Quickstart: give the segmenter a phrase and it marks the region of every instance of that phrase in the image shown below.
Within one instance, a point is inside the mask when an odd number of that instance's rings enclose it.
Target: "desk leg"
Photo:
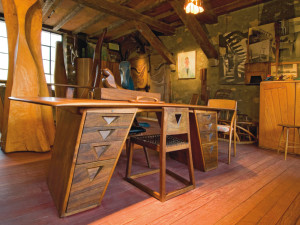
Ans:
[[[136,113],[137,109],[85,109],[81,115],[77,107],[70,110],[62,110],[60,113],[60,121],[57,127],[56,136],[50,166],[48,181],[49,190],[61,217],[67,216],[99,206],[107,188],[121,152]]]

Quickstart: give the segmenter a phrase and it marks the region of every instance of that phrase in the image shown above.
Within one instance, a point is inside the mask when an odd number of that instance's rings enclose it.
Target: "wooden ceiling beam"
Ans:
[[[136,28],[144,37],[159,54],[165,59],[167,63],[172,64],[176,64],[176,62],[173,56],[168,50],[165,46],[152,31],[147,24],[136,21],[134,23],[136,27]]]
[[[99,14],[95,17],[86,23],[85,22],[82,26],[78,27],[75,31],[72,32],[75,34],[77,34],[83,31],[92,25],[107,17],[108,17],[108,15],[104,13],[101,13]]]
[[[42,21],[45,22],[52,13],[59,5],[62,1],[63,0],[48,0],[43,4],[42,11]]]
[[[124,23],[118,24],[120,25],[114,28],[116,29],[112,29],[107,32],[105,39],[106,42],[110,41],[115,40],[123,36],[125,36],[136,31],[136,28],[133,22],[134,21],[127,21]]]
[[[218,15],[222,15],[230,12],[237,11],[237,10],[253,6],[258,4],[267,2],[272,0],[246,0],[248,1],[242,0],[235,0],[228,4],[217,7],[214,8],[214,12]]]
[[[208,58],[218,58],[218,54],[216,50],[208,38],[206,33],[203,29],[194,15],[190,15],[186,14],[183,8],[183,6],[182,1],[178,0],[172,0],[174,1],[170,1],[170,3],[182,21],[189,30],[191,34],[192,34],[196,41],[199,45]]]
[[[165,34],[170,35],[175,33],[175,29],[169,25],[153,18],[142,14],[131,8],[126,7],[122,6],[119,4],[113,3],[106,0],[101,0],[101,4],[96,0],[73,0],[76,2],[99,11],[104,12],[123,19],[128,20],[137,20],[144,23],[148,24],[151,28],[157,31]]]
[[[84,7],[82,4],[79,4],[73,7],[73,8],[69,10],[65,17],[62,18],[53,28],[54,31],[57,31],[58,30],[65,24],[69,21],[81,11]]]

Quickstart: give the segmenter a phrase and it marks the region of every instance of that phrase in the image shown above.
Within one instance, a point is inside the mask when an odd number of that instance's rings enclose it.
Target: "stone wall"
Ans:
[[[246,114],[251,117],[254,121],[258,121],[259,117],[259,85],[221,85],[219,82],[219,66],[208,62],[214,62],[207,59],[188,30],[184,26],[177,29],[175,36],[161,37],[160,38],[169,50],[173,53],[176,59],[178,53],[196,50],[197,54],[196,79],[180,80],[178,78],[177,67],[171,74],[172,98],[171,96],[172,102],[183,103],[188,103],[193,93],[200,93],[201,83],[199,75],[202,68],[207,68],[208,72],[207,76],[208,82],[208,90],[211,98],[213,98],[217,89],[228,89],[232,90],[233,98],[238,101],[238,109],[240,113]],[[221,16],[219,16],[217,24],[207,25],[208,36],[215,47],[218,51],[219,41],[219,35],[222,34],[233,31],[238,31],[247,32],[249,28],[264,24],[300,16],[300,5],[299,0],[273,0],[273,1],[244,9]]]

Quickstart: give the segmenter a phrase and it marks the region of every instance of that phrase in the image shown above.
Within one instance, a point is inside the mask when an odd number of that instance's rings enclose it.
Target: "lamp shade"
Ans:
[[[186,0],[185,2],[184,9],[186,12],[187,13],[196,14],[204,12],[204,10],[202,0]]]

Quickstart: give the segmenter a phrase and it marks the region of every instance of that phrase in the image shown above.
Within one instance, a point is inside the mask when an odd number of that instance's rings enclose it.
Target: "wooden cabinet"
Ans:
[[[48,184],[50,192],[61,217],[66,216],[99,206],[106,190],[127,136],[136,113],[136,109],[84,109],[81,114],[77,108],[69,108],[60,111],[60,116],[62,123],[58,124],[54,147],[49,171]]]
[[[277,124],[284,123],[282,124],[300,125],[300,81],[273,81],[271,82],[262,82],[260,88],[260,103],[259,146],[263,148],[272,149],[277,150],[281,129]],[[289,142],[299,142],[298,132],[292,129],[289,136]],[[298,149],[289,148],[287,152],[293,153],[300,154],[300,150]]]

